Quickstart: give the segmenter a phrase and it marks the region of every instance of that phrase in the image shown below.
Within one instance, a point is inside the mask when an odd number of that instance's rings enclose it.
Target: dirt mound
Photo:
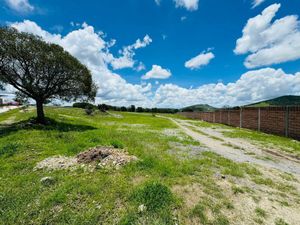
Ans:
[[[98,162],[98,166],[103,167],[113,167],[118,168],[127,164],[131,162],[132,161],[136,161],[138,157],[132,156],[131,156],[126,152],[122,150],[113,148],[114,147],[97,147],[88,150],[84,152],[77,155],[77,159],[78,163],[84,163],[86,164],[94,162]]]
[[[87,168],[92,171],[97,168],[109,168],[118,169],[123,166],[133,161],[139,160],[136,156],[131,156],[126,152],[122,150],[111,147],[95,147],[81,153],[74,157],[56,156],[48,158],[38,163],[34,169],[35,170],[41,169],[52,170],[59,170],[66,169],[73,170],[80,167],[83,168]]]

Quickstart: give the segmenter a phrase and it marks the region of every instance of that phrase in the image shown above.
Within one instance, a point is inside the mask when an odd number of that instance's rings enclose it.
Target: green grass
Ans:
[[[93,224],[173,224],[178,222],[182,224],[189,224],[191,217],[204,218],[201,214],[201,207],[212,212],[214,218],[207,221],[216,224],[230,224],[222,210],[232,210],[233,206],[231,202],[217,183],[215,177],[216,172],[237,179],[251,177],[263,180],[262,174],[255,168],[247,164],[236,163],[210,152],[205,152],[199,156],[181,160],[167,152],[171,147],[170,143],[179,142],[183,145],[202,145],[187,137],[181,140],[177,137],[163,135],[164,129],[177,129],[176,125],[169,120],[148,114],[143,114],[116,112],[105,114],[97,112],[90,116],[81,109],[46,107],[46,114],[52,124],[46,126],[31,124],[31,119],[35,116],[35,112],[31,110],[25,113],[14,110],[0,115],[0,123],[14,116],[15,124],[0,126],[0,224]],[[73,156],[94,146],[112,146],[118,149],[125,149],[130,155],[134,155],[140,159],[118,170],[110,170],[98,169],[92,172],[81,169],[73,171],[58,171],[48,172],[43,170],[33,171],[35,165],[46,158],[57,155]],[[201,189],[213,203],[207,206],[207,200],[200,201],[197,207],[193,210],[188,209],[184,203],[185,199],[175,193],[172,188],[177,185],[183,186],[197,183]],[[40,179],[49,175],[56,181],[50,185],[42,185]],[[146,206],[145,212],[139,212],[138,207],[142,204]],[[167,115],[173,117],[178,115]]]

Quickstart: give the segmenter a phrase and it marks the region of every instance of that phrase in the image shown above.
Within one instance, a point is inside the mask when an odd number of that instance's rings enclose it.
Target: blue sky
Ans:
[[[31,32],[41,36],[47,41],[58,43],[89,67],[99,87],[96,101],[119,105],[128,105],[133,104],[145,106],[180,107],[192,104],[205,103],[217,106],[230,105],[239,105],[287,94],[300,94],[300,53],[299,22],[297,17],[300,13],[300,4],[298,0],[280,1],[264,0],[133,0],[69,1],[53,0],[49,1],[29,0],[0,0],[0,24],[14,26],[21,31]],[[243,28],[249,31],[243,33]],[[240,44],[236,43],[240,38]],[[299,49],[299,53],[293,52]]]

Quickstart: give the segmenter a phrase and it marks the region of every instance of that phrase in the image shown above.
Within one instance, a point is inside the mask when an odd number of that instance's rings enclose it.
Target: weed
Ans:
[[[266,218],[267,214],[265,210],[262,209],[257,207],[255,210],[256,215],[259,217]]]
[[[260,218],[254,218],[253,220],[258,224],[264,224],[264,221]]]
[[[200,220],[201,224],[208,225],[212,224],[215,225],[228,225],[229,223],[228,219],[221,213],[221,210],[224,205],[225,204],[214,204],[212,200],[208,198],[204,198],[195,206],[191,213],[192,215],[197,217]],[[214,215],[214,219],[213,220],[209,219],[207,215],[209,212],[209,211]]]
[[[237,186],[232,186],[232,190],[235,195],[241,193],[245,193],[245,191],[241,188]]]
[[[285,222],[282,218],[277,218],[275,221],[275,225],[289,225],[289,224]]]
[[[252,179],[256,184],[270,186],[270,187],[274,187],[275,184],[272,179],[268,178],[260,177],[257,176]]]

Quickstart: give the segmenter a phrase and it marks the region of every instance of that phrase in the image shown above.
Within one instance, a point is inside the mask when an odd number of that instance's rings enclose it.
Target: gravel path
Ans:
[[[293,161],[279,155],[272,155],[272,160],[260,159],[256,157],[260,152],[262,155],[262,151],[257,147],[246,141],[234,143],[236,144],[238,143],[238,148],[235,146],[230,146],[231,142],[229,139],[222,137],[216,133],[212,132],[206,132],[205,129],[201,129],[198,133],[189,127],[200,128],[184,120],[175,119],[171,118],[166,118],[172,121],[188,135],[194,139],[202,144],[206,145],[210,150],[224,157],[232,160],[238,162],[247,162],[257,164],[266,168],[276,169],[284,172],[291,173],[299,177],[300,175],[300,162]],[[249,156],[249,151],[254,154]]]

